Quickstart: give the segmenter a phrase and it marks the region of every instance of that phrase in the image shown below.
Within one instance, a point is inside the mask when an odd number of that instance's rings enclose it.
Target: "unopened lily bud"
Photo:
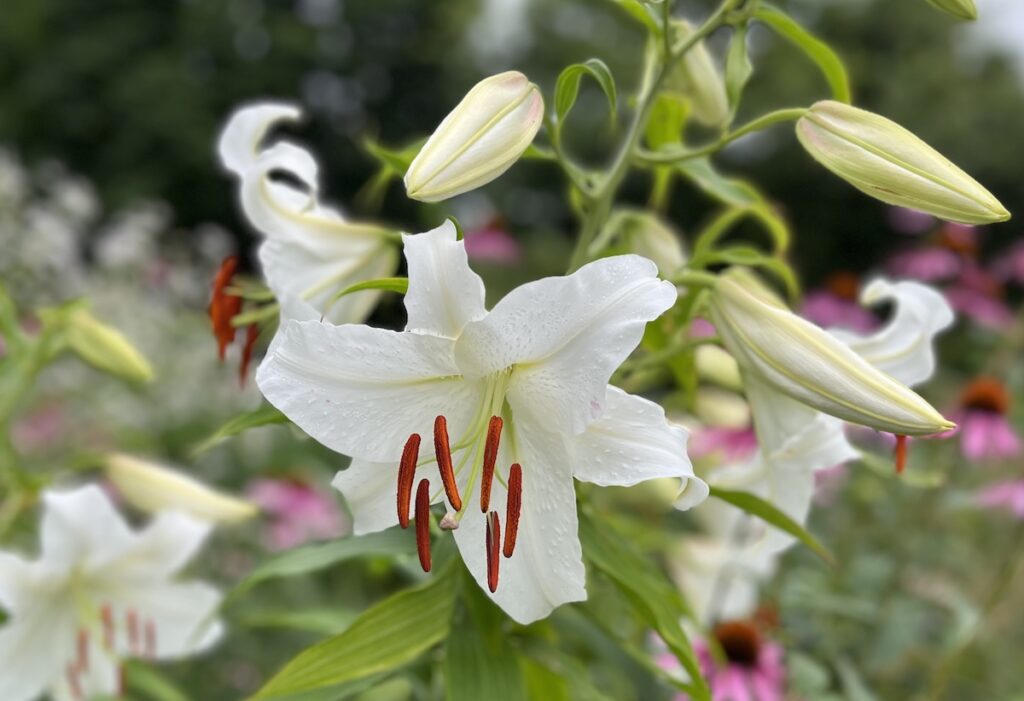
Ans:
[[[746,269],[734,268],[718,276],[710,300],[713,321],[726,346],[737,360],[745,376],[750,375],[780,392],[821,411],[851,422],[898,435],[928,435],[951,429],[955,426],[912,390],[877,369],[832,335],[793,313]]]
[[[729,122],[730,112],[728,98],[722,74],[716,66],[704,42],[700,40],[679,60],[665,81],[665,89],[685,96],[690,103],[691,115],[695,120],[708,127],[719,127]],[[693,27],[685,21],[673,22],[675,44],[685,41],[694,32]]]
[[[724,349],[718,346],[710,344],[697,346],[695,353],[695,367],[698,377],[723,387],[736,390],[742,388],[742,382],[738,365],[735,359]]]
[[[748,427],[751,422],[751,410],[747,402],[739,395],[733,392],[710,386],[701,386],[697,391],[694,412],[702,424],[718,428],[742,429]]]
[[[908,130],[879,115],[835,101],[826,100],[814,104],[797,123],[797,136],[804,147],[817,161],[861,191],[884,202],[925,212],[948,221],[969,224],[982,224],[1005,221],[1011,216],[997,199],[976,181]]]
[[[686,257],[680,237],[663,219],[644,210],[620,209],[613,212],[605,225],[606,231],[620,241],[624,249],[652,260],[657,266],[662,277],[667,277],[679,271],[686,264]]]
[[[927,0],[931,5],[956,17],[963,20],[976,20],[978,15],[974,0]]]
[[[414,159],[405,175],[405,186],[409,197],[426,202],[440,201],[476,188],[493,180],[506,171],[523,153],[531,143],[541,125],[543,116],[543,99],[538,88],[521,72],[509,71],[488,78],[478,83],[444,119]]]
[[[78,356],[101,371],[134,382],[149,382],[153,376],[152,368],[146,359],[120,331],[99,321],[83,306],[71,312],[67,319],[67,340],[70,347]]]
[[[169,510],[181,511],[203,520],[216,523],[233,523],[248,519],[258,514],[258,508],[250,502],[222,493],[174,469],[123,454],[111,454],[106,458],[105,475],[126,501],[142,511],[153,513]]]

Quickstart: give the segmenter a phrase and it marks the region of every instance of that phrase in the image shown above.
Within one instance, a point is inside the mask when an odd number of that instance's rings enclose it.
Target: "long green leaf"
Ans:
[[[677,588],[673,586],[654,564],[634,550],[631,544],[616,533],[612,524],[604,521],[598,526],[588,514],[583,514],[580,523],[580,533],[585,555],[592,565],[605,574],[630,601],[637,613],[658,633],[692,679],[691,695],[699,700],[710,701],[710,692],[702,676],[694,651],[681,625],[681,619],[688,616],[689,612]]]
[[[456,567],[448,566],[419,588],[402,591],[367,609],[345,632],[306,649],[284,666],[252,699],[278,699],[302,692],[324,689],[395,669],[415,659],[448,636],[450,629],[456,590],[454,579]]]
[[[573,64],[565,68],[559,76],[556,83],[554,101],[557,120],[560,124],[576,101],[581,80],[584,75],[589,75],[595,79],[607,98],[613,119],[616,115],[617,93],[614,79],[607,65],[599,59],[591,58],[583,63]]]
[[[523,701],[525,697],[519,653],[510,644],[502,625],[505,617],[482,593],[467,572],[463,584],[466,606],[462,607],[447,643],[444,669],[447,701]]]
[[[747,25],[743,24],[736,27],[728,50],[725,73],[725,85],[731,112],[735,115],[745,86],[753,72],[753,68],[749,58],[747,47]]]
[[[304,546],[287,551],[263,563],[237,584],[229,594],[228,599],[233,599],[260,583],[272,579],[312,573],[356,557],[368,555],[392,555],[413,554],[415,541],[410,534],[397,528],[393,528],[386,531]]]
[[[765,23],[796,46],[819,67],[830,86],[834,99],[848,104],[852,101],[848,76],[844,64],[837,54],[825,43],[816,37],[780,9],[768,4],[762,3],[755,13],[755,17]]]
[[[835,565],[835,559],[826,547],[798,523],[770,503],[761,498],[749,493],[712,487],[710,495],[726,502],[740,509],[765,521],[771,525],[797,538],[830,565]]]
[[[224,424],[208,438],[193,449],[193,456],[202,454],[226,439],[242,433],[250,429],[267,425],[287,423],[289,419],[272,405],[263,405],[257,409],[240,414]]]
[[[359,291],[370,290],[379,290],[396,292],[404,295],[408,290],[408,278],[402,277],[388,277],[368,280],[353,284],[339,291],[329,302],[332,303],[345,296]]]
[[[189,701],[189,696],[168,679],[158,670],[144,663],[136,661],[127,661],[124,666],[125,681],[127,686],[133,693],[132,697],[137,698],[134,692],[140,692],[147,698],[157,701]]]

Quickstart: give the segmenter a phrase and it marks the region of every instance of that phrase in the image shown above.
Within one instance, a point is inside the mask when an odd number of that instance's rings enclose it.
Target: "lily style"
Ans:
[[[221,135],[218,148],[221,161],[239,180],[241,205],[251,224],[266,238],[258,250],[267,284],[276,297],[284,317],[311,319],[321,317],[335,323],[358,322],[366,318],[375,305],[380,292],[365,291],[338,298],[338,293],[351,285],[392,274],[398,261],[393,233],[384,228],[347,220],[340,211],[319,201],[319,166],[310,151],[291,141],[279,140],[264,148],[262,142],[275,125],[300,120],[302,112],[295,106],[269,102],[241,108],[231,117]]]
[[[567,276],[536,280],[513,290],[488,312],[483,282],[469,266],[465,247],[450,221],[428,233],[404,236],[409,273],[406,331],[398,332],[358,325],[335,326],[314,321],[287,321],[281,328],[256,376],[263,395],[302,429],[329,448],[354,459],[333,481],[352,507],[356,535],[409,524],[412,496],[421,564],[430,569],[429,505],[446,499],[449,509],[440,527],[451,530],[467,567],[481,587],[515,620],[525,623],[544,617],[560,604],[585,599],[585,575],[578,532],[573,478],[601,485],[627,485],[670,476],[682,482],[676,507],[689,508],[705,499],[709,488],[694,476],[686,451],[687,432],[668,423],[662,407],[607,384],[613,372],[638,344],[646,324],[672,306],[678,293],[672,284],[658,279],[655,263],[635,255],[603,258]],[[433,441],[433,455],[420,457],[421,435]]]
[[[99,695],[121,695],[121,663],[128,658],[163,660],[189,656],[211,647],[222,635],[222,624],[209,620],[222,598],[214,588],[201,582],[178,582],[173,579],[200,548],[211,526],[177,512],[162,512],[142,531],[132,531],[99,487],[92,485],[68,491],[44,492],[40,558],[32,562],[10,553],[0,552],[0,603],[11,617],[0,630],[0,697],[6,701],[30,701],[47,693],[57,701],[84,701]]]

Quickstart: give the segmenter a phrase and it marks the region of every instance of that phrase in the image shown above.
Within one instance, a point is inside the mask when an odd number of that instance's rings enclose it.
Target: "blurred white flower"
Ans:
[[[450,221],[428,233],[404,237],[409,271],[406,332],[292,321],[283,325],[256,377],[265,396],[305,431],[331,449],[354,457],[351,466],[334,480],[352,507],[357,535],[407,523],[413,480],[419,479],[417,524],[425,527],[429,502],[442,500],[441,484],[455,513],[447,520],[470,572],[510,616],[523,623],[546,616],[556,605],[585,598],[584,570],[578,536],[573,478],[602,485],[627,485],[669,476],[681,480],[680,509],[700,502],[708,492],[703,482],[694,478],[686,450],[687,432],[669,425],[660,406],[607,385],[610,375],[639,342],[646,324],[675,303],[676,287],[659,279],[653,262],[631,255],[600,259],[565,277],[546,278],[517,287],[488,313],[481,279],[469,268],[465,249]],[[485,542],[497,544],[496,512],[488,510],[493,493],[496,502],[506,501],[506,558],[502,586],[497,587],[497,553],[485,557]],[[433,426],[436,459],[417,461],[420,434]],[[425,529],[419,539],[421,552],[430,535]]]
[[[302,112],[296,107],[279,103],[260,103],[239,109],[229,120],[221,135],[218,148],[222,164],[239,178],[241,205],[251,223],[265,238],[258,251],[267,283],[278,299],[284,316],[308,319],[324,318],[335,323],[359,322],[369,315],[379,297],[379,292],[365,291],[335,299],[338,292],[356,283],[393,274],[398,262],[397,252],[386,229],[373,225],[349,221],[336,209],[322,204],[319,199],[319,169],[312,153],[291,141],[281,140],[264,149],[260,142],[278,122],[299,120]]]
[[[0,630],[0,697],[6,701],[30,701],[47,693],[58,701],[78,701],[100,695],[120,695],[121,663],[127,658],[173,659],[201,652],[216,642],[222,634],[221,623],[209,620],[222,598],[211,586],[198,582],[180,583],[172,579],[196,553],[209,531],[208,525],[177,513],[163,513],[142,531],[132,531],[99,488],[91,485],[68,491],[49,491],[44,494],[44,513],[41,526],[41,555],[35,562],[0,551],[0,602],[11,617]]]

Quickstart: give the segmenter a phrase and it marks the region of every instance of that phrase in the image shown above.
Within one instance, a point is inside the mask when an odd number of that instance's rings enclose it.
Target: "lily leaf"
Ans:
[[[658,633],[692,679],[690,694],[697,700],[710,701],[710,692],[702,676],[694,651],[680,623],[682,618],[689,617],[690,613],[678,590],[651,562],[641,555],[607,523],[603,522],[599,527],[585,512],[580,520],[580,534],[585,555],[591,564],[607,576],[631,603],[638,615]]]
[[[402,277],[389,277],[385,278],[377,278],[356,283],[345,288],[339,291],[330,301],[331,304],[339,299],[355,292],[367,290],[381,290],[395,292],[405,295],[408,290],[408,278]]]
[[[242,433],[253,428],[268,425],[288,423],[289,419],[273,406],[268,404],[251,411],[240,414],[227,422],[209,437],[192,450],[193,457],[202,454],[226,439]]]
[[[454,580],[456,567],[449,565],[418,588],[402,591],[373,606],[358,617],[348,629],[301,652],[270,680],[252,699],[282,699],[295,694],[338,686],[395,669],[412,661],[448,636],[454,609],[456,587]]]
[[[825,43],[813,35],[797,22],[780,9],[763,2],[753,15],[797,47],[819,67],[830,86],[835,100],[849,104],[852,100],[849,81],[844,64],[837,54]]]
[[[802,526],[770,503],[759,497],[749,493],[739,491],[727,490],[711,487],[710,496],[715,497],[767,522],[773,526],[794,536],[830,565],[835,565],[835,558],[828,549]]]
[[[573,64],[564,69],[558,78],[556,84],[554,101],[557,120],[560,124],[574,104],[578,94],[580,82],[584,75],[589,75],[594,78],[607,97],[613,120],[616,116],[617,96],[615,82],[610,70],[604,62],[599,59],[591,58],[583,63]]]
[[[726,59],[725,84],[731,112],[735,115],[744,89],[753,72],[753,68],[749,58],[747,47],[747,25],[743,24],[735,28]]]

